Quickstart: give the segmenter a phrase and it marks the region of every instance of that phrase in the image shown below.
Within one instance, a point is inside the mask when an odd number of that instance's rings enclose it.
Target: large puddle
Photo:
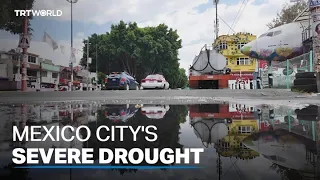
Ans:
[[[15,179],[50,180],[79,179],[83,180],[94,179],[127,179],[148,180],[153,179],[192,180],[221,179],[232,180],[237,179],[268,180],[287,179],[291,180],[314,179],[320,179],[319,155],[320,145],[320,123],[318,119],[320,108],[316,106],[310,106],[303,109],[275,108],[268,106],[247,106],[243,104],[184,105],[141,105],[137,104],[113,105],[83,104],[72,105],[66,104],[53,106],[37,105],[0,105],[0,163],[2,168],[0,172],[1,179]],[[96,149],[104,147],[112,148],[121,147],[128,149],[152,147],[165,148],[195,148],[199,147],[205,149],[200,158],[200,169],[165,169],[153,170],[119,169],[17,169],[12,162],[12,149],[18,147],[33,148],[67,148],[72,147],[81,149],[89,147]],[[73,141],[69,142],[56,142],[48,140],[44,142],[12,142],[13,126],[18,126],[22,129],[25,125],[30,126],[40,125],[48,127],[55,126],[65,126],[70,125],[76,128],[82,125],[88,126],[93,133],[98,127],[104,125],[110,126],[114,125],[135,127],[153,125],[157,127],[158,140],[154,142],[146,142],[144,138],[137,138],[136,142],[132,141],[132,134],[124,133],[124,141],[117,140],[113,142],[99,142],[94,135],[86,142]]]

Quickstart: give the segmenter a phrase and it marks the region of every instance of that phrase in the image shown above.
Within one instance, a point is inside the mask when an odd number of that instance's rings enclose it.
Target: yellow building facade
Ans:
[[[235,157],[243,159],[252,159],[259,156],[259,153],[248,148],[243,145],[242,142],[245,138],[251,135],[251,134],[259,132],[259,126],[257,120],[233,120],[231,124],[228,125],[228,135],[219,141],[220,142],[215,145],[215,147],[220,155],[226,157]]]
[[[253,35],[249,33],[236,33],[238,34],[228,35],[222,35],[217,38],[213,44],[213,47],[217,47],[217,48],[221,54],[225,56],[227,59],[227,67],[231,69],[231,72],[255,72],[256,70],[257,64],[257,60],[255,59],[249,58],[249,57],[242,54],[240,50],[244,45],[256,39],[256,35]]]

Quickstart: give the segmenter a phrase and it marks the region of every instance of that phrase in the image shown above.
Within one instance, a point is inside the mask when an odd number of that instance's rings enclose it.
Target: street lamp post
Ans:
[[[98,50],[97,52],[98,48],[98,44],[96,44],[96,80],[95,78],[96,82],[96,90],[98,86]]]
[[[78,2],[78,0],[67,0],[67,3],[68,1],[71,5],[71,54],[72,56],[73,50],[73,4]],[[71,83],[70,88],[72,92],[73,88],[73,76],[74,78],[73,69],[73,63],[72,59],[73,60],[71,56],[71,58],[70,66],[71,68]]]
[[[87,42],[86,41],[87,50],[86,55],[87,53],[87,60],[86,64],[87,74],[88,72],[87,77],[87,90],[86,88],[87,92],[89,90],[90,72],[89,65],[91,62],[90,63],[89,51],[89,47],[91,43],[89,42],[89,38]]]

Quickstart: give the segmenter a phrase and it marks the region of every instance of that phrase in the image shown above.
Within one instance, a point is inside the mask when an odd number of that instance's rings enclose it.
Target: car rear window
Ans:
[[[145,78],[148,79],[159,79],[161,77],[157,75],[149,75]]]
[[[111,74],[107,77],[110,79],[114,78],[118,78],[122,75],[118,74]]]

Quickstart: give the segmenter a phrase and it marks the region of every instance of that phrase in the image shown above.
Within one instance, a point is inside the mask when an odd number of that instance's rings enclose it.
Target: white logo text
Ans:
[[[43,17],[47,16],[51,17],[49,16],[62,16],[62,14],[63,14],[61,10],[14,10],[14,11],[16,14],[16,16],[43,16]]]

